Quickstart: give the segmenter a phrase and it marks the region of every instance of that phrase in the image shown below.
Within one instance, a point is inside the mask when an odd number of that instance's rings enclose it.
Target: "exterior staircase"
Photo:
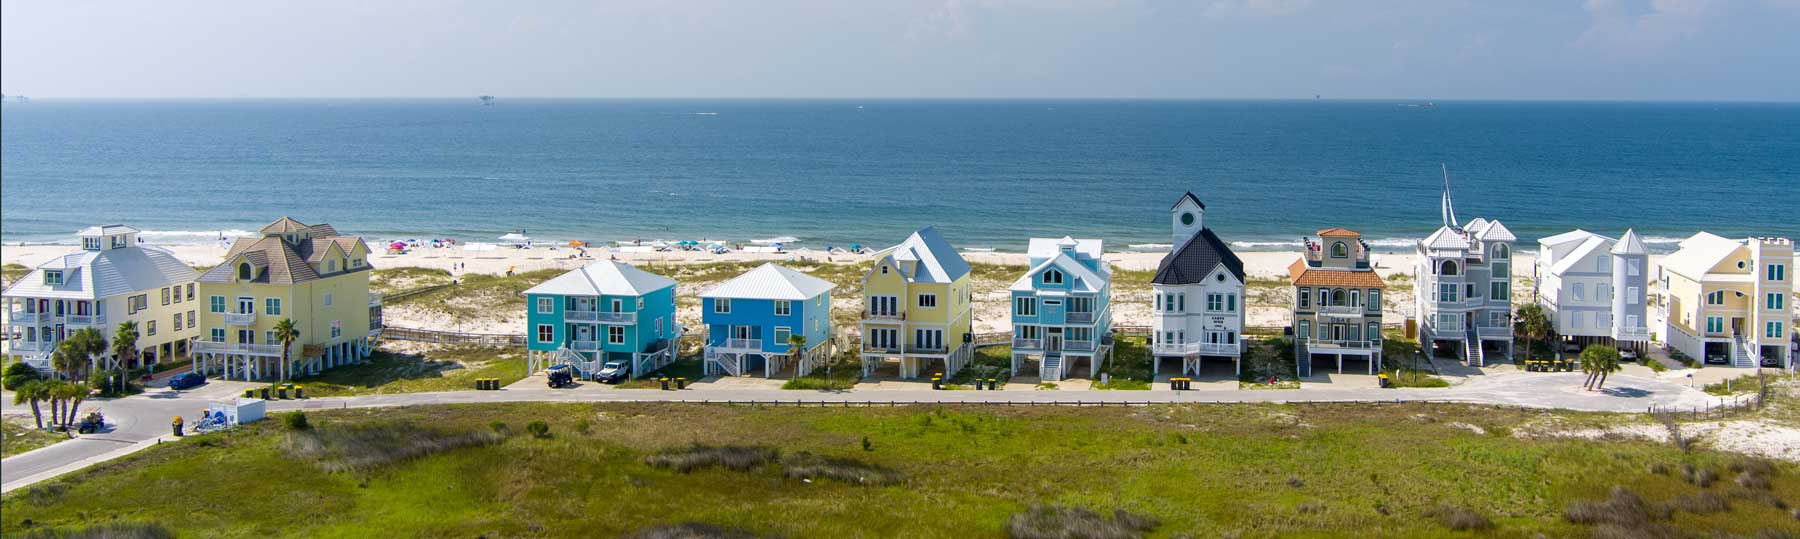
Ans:
[[[735,377],[742,375],[738,368],[737,356],[722,357],[711,349],[707,349],[705,358],[706,364],[714,367],[715,371],[724,373],[727,375]]]
[[[589,360],[566,346],[557,350],[555,364],[568,364],[576,371],[575,375],[577,379],[591,379],[602,363],[597,360]]]
[[[1750,353],[1751,347],[1741,334],[1734,336],[1734,343],[1733,366],[1740,368],[1754,368],[1758,367],[1758,356],[1754,354]]]
[[[1049,382],[1059,381],[1063,379],[1062,358],[1061,353],[1045,353],[1040,366],[1040,377],[1042,381]]]
[[[1468,365],[1474,367],[1480,367],[1485,366],[1484,357],[1480,337],[1472,327],[1466,334],[1465,343]]]
[[[1301,378],[1311,377],[1312,372],[1312,367],[1310,359],[1310,352],[1305,339],[1297,339],[1295,347],[1295,354],[1297,369],[1297,376]]]

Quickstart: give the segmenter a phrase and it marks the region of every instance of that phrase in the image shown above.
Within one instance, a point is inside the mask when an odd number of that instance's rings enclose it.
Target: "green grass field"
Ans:
[[[0,504],[0,531],[9,536],[35,531],[154,523],[184,537],[612,537],[663,525],[714,525],[774,537],[1004,537],[1015,516],[1040,503],[1157,521],[1147,537],[1410,537],[1657,536],[1670,526],[1701,536],[1800,533],[1800,520],[1771,504],[1800,504],[1800,468],[1650,442],[1515,438],[1511,433],[1556,420],[1562,429],[1604,426],[1636,418],[1446,405],[1178,405],[1124,408],[1010,407],[811,408],[689,405],[520,403],[320,412],[311,415],[312,433],[289,434],[278,420],[156,448],[8,496]],[[1602,501],[1616,485],[1644,500],[1638,510],[1601,512],[1598,526],[1583,501]],[[682,450],[696,443],[750,447],[707,450],[735,455],[737,468],[711,467]],[[701,462],[688,473],[647,462],[659,453],[658,462]],[[526,424],[541,419],[549,428],[545,438],[527,434]],[[1686,481],[1697,473],[1718,475],[1708,488]],[[1448,527],[1484,523],[1492,527],[1465,533]]]
[[[423,353],[415,354],[378,350],[364,363],[346,365],[326,370],[315,376],[295,378],[293,383],[304,387],[307,395],[311,397],[443,391],[472,389],[475,378],[498,378],[504,386],[525,377],[526,363],[523,352],[515,347],[439,346],[427,348]]]

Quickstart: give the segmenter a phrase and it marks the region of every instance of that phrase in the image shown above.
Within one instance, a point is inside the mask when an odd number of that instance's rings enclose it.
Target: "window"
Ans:
[[[1043,282],[1046,284],[1062,284],[1064,281],[1064,274],[1059,270],[1053,268],[1044,272],[1043,277]]]
[[[1458,264],[1454,261],[1444,261],[1441,266],[1440,275],[1453,276],[1458,275]]]
[[[1195,219],[1194,215],[1190,212],[1185,212],[1180,217],[1181,221],[1184,226],[1191,226]]]
[[[1177,298],[1177,312],[1185,312],[1185,293],[1176,294]]]
[[[1495,281],[1490,284],[1490,289],[1489,298],[1494,301],[1510,301],[1510,283],[1506,281]]]
[[[1610,272],[1610,257],[1607,256],[1595,257],[1595,270],[1598,272]]]
[[[177,330],[177,331],[184,327],[183,324],[183,314],[178,312],[173,315],[173,322],[172,329]]]
[[[773,302],[773,306],[774,314],[778,316],[788,316],[792,314],[791,302],[784,300],[778,300]]]
[[[150,336],[154,336],[157,332],[155,320],[146,321],[146,327],[147,329],[146,334]]]
[[[713,311],[717,314],[730,314],[731,310],[731,306],[730,299],[726,298],[715,298],[712,300],[713,304]]]
[[[131,296],[129,300],[130,302],[128,314],[134,314],[142,310],[146,310],[148,307],[147,294],[140,294],[135,296]]]
[[[1627,261],[1627,274],[1630,276],[1636,276],[1640,275],[1642,270],[1641,265],[1641,260],[1635,259],[1631,259]]]
[[[776,326],[773,331],[774,342],[779,345],[786,346],[792,334],[791,328],[783,326]]]
[[[1347,258],[1348,254],[1348,250],[1347,245],[1343,242],[1340,241],[1333,244],[1331,250],[1331,257],[1336,258]]]
[[[1628,305],[1635,305],[1639,303],[1640,293],[1640,289],[1637,287],[1628,287],[1626,291],[1626,301]]]
[[[265,314],[273,316],[277,316],[282,314],[281,298],[265,298]]]
[[[1330,294],[1329,289],[1323,288],[1318,289],[1317,304],[1321,307],[1330,305],[1330,300],[1329,298]]]
[[[63,272],[60,270],[46,270],[44,273],[44,284],[48,286],[58,286],[62,285],[64,281]]]
[[[1782,310],[1784,307],[1785,293],[1768,293],[1766,299],[1766,309],[1771,310]]]
[[[220,343],[225,342],[225,330],[222,328],[215,328],[211,330],[210,335],[211,342]]]
[[[83,250],[98,250],[101,246],[100,239],[97,237],[83,237]]]
[[[245,329],[239,329],[237,332],[238,342],[242,344],[254,344],[255,342],[254,336],[255,334],[253,330]]]
[[[169,288],[165,287],[160,289],[160,301],[161,305],[167,306],[171,303],[170,294]]]
[[[1312,337],[1311,332],[1311,322],[1308,320],[1299,320],[1296,331],[1296,339],[1305,340]]]
[[[1015,316],[1037,316],[1037,303],[1035,298],[1025,297],[1015,298]]]
[[[1167,312],[1174,312],[1175,294],[1162,294],[1162,300],[1159,304],[1160,306],[1160,310]]]
[[[871,296],[868,298],[869,304],[869,311],[872,316],[894,316],[898,314],[897,305],[897,297],[893,296]]]
[[[1209,311],[1224,311],[1224,294],[1216,293],[1208,293],[1207,296],[1206,309]]]
[[[1381,335],[1380,324],[1377,322],[1367,322],[1367,328],[1366,339],[1370,341],[1377,341],[1381,340]]]
[[[554,312],[555,306],[554,298],[546,297],[538,297],[536,303],[536,312],[540,314],[549,314]]]
[[[173,303],[180,303],[183,301],[182,288],[179,284],[176,286],[172,287],[173,291],[172,297]]]
[[[330,292],[326,292],[323,297],[323,306],[331,306],[333,303],[333,294]]]
[[[209,312],[214,313],[224,313],[226,306],[226,300],[225,296],[219,295],[214,295],[209,297]]]
[[[1379,312],[1382,308],[1381,293],[1379,289],[1372,289],[1368,291],[1367,299],[1368,297],[1367,310]]]
[[[933,308],[937,307],[937,296],[934,294],[920,294],[918,297],[918,306],[922,308]]]
[[[937,350],[943,348],[943,330],[939,329],[915,329],[914,344],[917,348],[928,350]]]
[[[1509,259],[1509,247],[1505,244],[1499,244],[1494,247],[1492,258],[1499,260]]]
[[[623,344],[625,341],[625,330],[624,326],[612,325],[608,327],[608,344]]]
[[[1706,320],[1706,331],[1709,333],[1722,333],[1724,330],[1724,322],[1722,317],[1708,317]]]
[[[197,321],[196,311],[190,309],[187,313],[187,318],[188,322],[187,327],[191,329],[196,327]]]
[[[1352,307],[1356,307],[1361,305],[1360,298],[1360,290],[1349,290],[1349,300],[1348,305]]]
[[[335,320],[330,323],[330,337],[334,339],[341,337],[341,322]]]
[[[1439,284],[1439,302],[1454,302],[1458,301],[1458,285],[1450,283]]]
[[[1782,322],[1768,322],[1766,326],[1765,338],[1778,339],[1784,337]]]
[[[1771,264],[1767,266],[1766,271],[1765,279],[1769,281],[1785,281],[1785,265],[1781,264]]]
[[[1721,290],[1722,291],[1715,291],[1707,294],[1706,301],[1706,305],[1723,305],[1725,301],[1725,291]]]
[[[889,271],[889,266],[886,265],[882,265],[880,269],[881,274],[884,275],[888,275],[890,270]]]
[[[1094,300],[1090,297],[1071,297],[1068,301],[1069,306],[1068,311],[1071,313],[1092,313]]]
[[[1500,279],[1510,277],[1510,269],[1508,264],[1504,262],[1495,262],[1491,264],[1492,269],[1491,274],[1492,278]]]
[[[1584,283],[1574,283],[1572,287],[1572,296],[1574,300],[1586,300],[1586,289]]]
[[[622,300],[618,299],[612,299],[611,302],[611,312],[616,313],[623,312],[623,305]]]
[[[1237,304],[1236,300],[1237,298],[1236,294],[1226,294],[1227,306],[1227,312],[1236,312],[1237,308]]]
[[[247,263],[239,264],[238,271],[238,280],[253,280],[253,270],[251,265]]]
[[[1573,311],[1568,313],[1570,315],[1571,323],[1571,327],[1574,328],[1579,329],[1584,327],[1583,316],[1583,311]]]
[[[276,344],[278,341],[275,336],[273,330],[267,330],[264,334],[264,342],[271,344]]]
[[[549,343],[553,342],[554,336],[554,326],[549,324],[539,324],[537,327],[537,342],[542,343]]]
[[[335,260],[327,260],[327,273],[335,272],[336,270]]]

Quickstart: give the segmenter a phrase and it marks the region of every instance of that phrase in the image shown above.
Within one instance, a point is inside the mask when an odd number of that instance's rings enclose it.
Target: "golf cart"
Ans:
[[[76,428],[78,433],[83,434],[88,434],[98,432],[104,425],[104,418],[100,411],[95,410],[83,418]]]
[[[618,384],[628,379],[630,372],[630,367],[628,362],[624,361],[608,361],[594,376],[594,380],[600,382],[610,384]]]
[[[553,366],[547,369],[548,388],[556,388],[570,387],[574,386],[573,368],[569,365],[564,364]]]

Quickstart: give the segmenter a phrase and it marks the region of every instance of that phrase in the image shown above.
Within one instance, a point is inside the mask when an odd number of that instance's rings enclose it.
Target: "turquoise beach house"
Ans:
[[[1029,270],[1011,285],[1013,340],[1011,364],[1012,374],[1017,375],[1021,362],[1037,358],[1041,380],[1058,381],[1085,362],[1091,379],[1098,373],[1100,363],[1110,355],[1112,345],[1109,295],[1112,270],[1102,258],[1102,241],[1097,239],[1032,238],[1028,245]]]
[[[573,366],[581,378],[589,378],[608,361],[630,361],[630,377],[636,378],[660,368],[672,361],[682,331],[675,319],[676,281],[644,271],[627,264],[611,261],[600,261],[563,274],[526,290],[528,364],[530,373],[552,365],[567,364]]]
[[[790,362],[795,362],[790,336],[799,335],[805,337],[805,349],[795,365],[795,376],[803,376],[828,354],[831,334],[830,308],[832,283],[770,262],[727,281],[702,294],[703,321],[707,331],[704,367],[707,375],[742,376],[759,369],[768,377],[786,370]]]

